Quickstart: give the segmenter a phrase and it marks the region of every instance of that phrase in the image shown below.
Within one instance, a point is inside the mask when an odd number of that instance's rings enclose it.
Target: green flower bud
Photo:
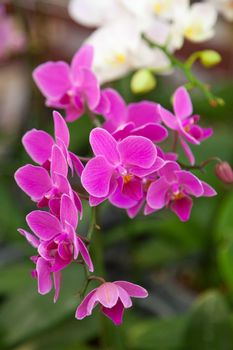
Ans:
[[[221,59],[221,55],[217,52],[213,50],[205,50],[200,52],[200,60],[203,66],[207,67],[208,68],[212,67],[220,63],[222,58]]]
[[[134,74],[132,77],[130,85],[131,87],[132,92],[136,94],[142,94],[147,93],[151,91],[156,88],[157,82],[157,81],[155,77],[151,71],[147,69],[141,69],[134,73]]]

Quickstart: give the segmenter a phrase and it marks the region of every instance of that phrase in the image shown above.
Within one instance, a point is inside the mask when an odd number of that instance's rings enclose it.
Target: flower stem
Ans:
[[[195,88],[197,88],[202,92],[209,102],[212,107],[216,107],[218,105],[223,106],[224,104],[224,100],[212,94],[208,85],[202,82],[193,74],[191,69],[192,65],[190,61],[183,62],[178,59],[171,53],[169,51],[165,46],[162,46],[154,42],[148,38],[147,38],[145,34],[142,34],[142,37],[145,42],[152,48],[158,48],[163,51],[163,53],[167,56],[171,63],[173,67],[175,67],[181,70],[185,76],[189,83],[189,89],[190,87]]]
[[[216,157],[211,157],[202,162],[198,165],[187,165],[183,163],[179,162],[178,162],[180,166],[183,166],[181,167],[187,170],[195,170],[195,169],[203,171],[204,167],[208,165],[209,163],[213,162],[217,162],[221,163],[223,161],[220,158]]]

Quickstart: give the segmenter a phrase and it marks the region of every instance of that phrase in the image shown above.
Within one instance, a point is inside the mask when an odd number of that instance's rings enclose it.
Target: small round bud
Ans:
[[[204,67],[208,68],[212,67],[220,63],[222,59],[220,54],[216,51],[212,50],[205,50],[200,52],[200,60],[203,66],[206,66]]]
[[[136,94],[142,94],[147,93],[151,91],[156,88],[157,82],[157,81],[155,77],[151,71],[147,69],[141,69],[134,73],[134,74],[131,80],[131,84],[130,84],[132,92]]]
[[[215,167],[215,173],[218,178],[224,183],[228,184],[232,184],[233,182],[233,171],[229,163],[225,161],[218,163]]]

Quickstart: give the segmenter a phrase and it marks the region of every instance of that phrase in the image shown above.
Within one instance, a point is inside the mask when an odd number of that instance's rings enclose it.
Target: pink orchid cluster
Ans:
[[[106,282],[101,278],[89,275],[94,269],[87,245],[88,239],[76,232],[79,219],[83,219],[82,200],[88,197],[90,207],[94,207],[107,200],[114,206],[125,209],[132,219],[144,207],[144,214],[148,215],[164,208],[169,208],[183,221],[187,221],[190,216],[194,197],[213,196],[217,193],[211,186],[199,179],[179,163],[177,149],[167,153],[159,144],[169,138],[169,129],[175,134],[176,146],[179,141],[192,167],[196,161],[188,143],[198,145],[204,140],[212,135],[212,130],[198,126],[199,116],[194,115],[190,96],[184,87],[177,88],[173,97],[174,114],[167,110],[159,104],[149,101],[143,101],[127,105],[119,93],[112,89],[102,89],[92,69],[93,51],[91,46],[85,45],[75,55],[70,66],[64,62],[48,62],[37,67],[33,74],[34,80],[45,97],[47,106],[64,109],[66,120],[72,122],[79,118],[86,112],[91,112],[92,119],[98,119],[99,114],[103,115],[104,121],[101,126],[92,129],[89,140],[93,155],[84,166],[79,157],[69,150],[70,137],[67,123],[58,112],[53,112],[54,126],[54,138],[44,131],[34,129],[26,133],[22,140],[25,150],[37,165],[27,164],[16,171],[15,178],[18,185],[37,205],[40,210],[36,210],[27,215],[26,220],[32,233],[20,228],[19,231],[37,251],[37,255],[31,258],[36,266],[32,274],[38,280],[38,290],[40,294],[49,293],[54,283],[55,292],[54,301],[58,299],[60,287],[62,270],[74,262],[85,265],[90,280],[97,279],[102,284],[87,295],[77,309],[75,318],[80,319],[91,314],[94,307],[99,303],[103,313],[117,325],[121,324],[124,309],[132,306],[131,297],[145,298],[148,294],[144,288],[126,281]],[[86,195],[80,198],[70,183],[70,176],[79,176]]]

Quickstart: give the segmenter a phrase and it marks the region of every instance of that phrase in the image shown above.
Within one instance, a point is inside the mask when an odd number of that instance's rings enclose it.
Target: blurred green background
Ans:
[[[17,232],[18,227],[26,228],[25,215],[36,206],[17,188],[12,175],[18,167],[30,161],[21,144],[21,138],[25,131],[34,127],[53,132],[51,110],[44,107],[44,100],[33,83],[31,76],[32,68],[49,59],[70,59],[89,32],[71,21],[66,12],[67,1],[16,1],[7,3],[8,12],[14,15],[27,38],[27,47],[23,53],[12,55],[0,62],[0,349],[35,350],[87,350],[96,349],[165,350],[233,350],[233,196],[232,187],[223,185],[214,175],[213,164],[209,164],[205,173],[195,172],[198,176],[212,185],[218,191],[218,197],[196,199],[190,222],[182,223],[169,211],[162,211],[148,217],[140,215],[134,220],[129,219],[124,211],[104,204],[101,209],[99,221],[102,230],[96,233],[95,241],[98,252],[104,256],[106,275],[109,280],[127,279],[145,286],[151,294],[146,300],[135,302],[135,307],[125,313],[123,326],[115,328],[108,319],[102,319],[97,309],[92,316],[82,321],[75,320],[74,313],[79,302],[78,291],[82,285],[84,276],[81,267],[71,266],[64,271],[61,295],[56,305],[52,302],[53,295],[43,296],[38,295],[36,281],[31,279],[30,272],[34,265],[28,258],[35,253]],[[224,58],[220,66],[208,71],[198,65],[194,67],[197,76],[211,84],[214,92],[226,101],[225,107],[211,108],[202,95],[195,91],[192,94],[195,112],[202,116],[202,124],[214,127],[214,136],[194,150],[198,163],[212,156],[217,156],[233,164],[233,65],[232,61],[233,53],[232,40],[233,26],[220,21],[217,38],[203,46],[187,45],[177,55],[182,58],[188,57],[189,53],[204,47],[218,50]],[[142,99],[151,99],[171,108],[170,98],[175,88],[185,81],[179,73],[159,78],[156,90],[148,95],[134,96],[130,91],[130,76],[111,84],[130,102]],[[88,117],[84,117],[69,126],[71,134],[71,150],[84,157],[89,152],[88,137],[91,126]],[[80,226],[80,233],[86,233],[91,211],[86,206],[84,220]],[[98,264],[98,254],[93,250],[94,261]]]

